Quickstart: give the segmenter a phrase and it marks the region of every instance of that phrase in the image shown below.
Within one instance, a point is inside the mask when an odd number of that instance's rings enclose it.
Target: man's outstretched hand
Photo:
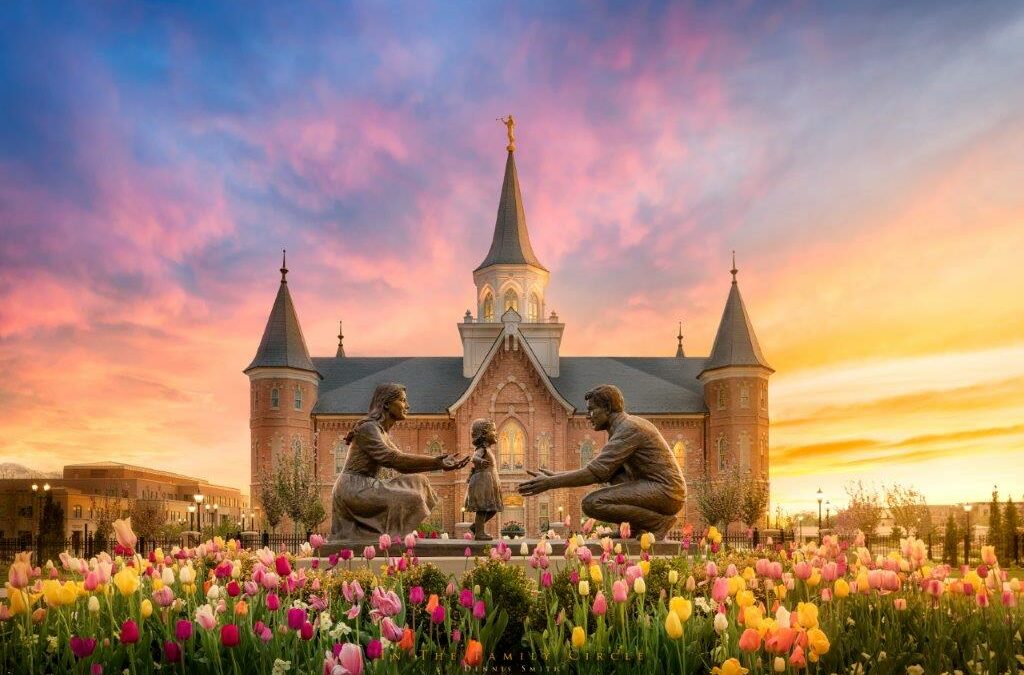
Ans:
[[[550,478],[556,474],[546,469],[539,469],[538,473],[527,469],[528,474],[534,478],[525,481],[518,486],[518,492],[524,496],[530,496],[540,494],[546,491],[555,488]]]

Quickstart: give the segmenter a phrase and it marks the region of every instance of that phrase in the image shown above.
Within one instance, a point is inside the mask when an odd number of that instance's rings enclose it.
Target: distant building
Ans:
[[[524,499],[515,490],[530,469],[571,470],[586,465],[606,441],[606,433],[594,433],[586,419],[585,391],[608,382],[623,389],[629,411],[653,421],[669,443],[691,488],[697,478],[722,476],[732,469],[767,482],[769,477],[768,383],[772,371],[763,355],[741,296],[734,266],[723,313],[710,356],[685,356],[681,331],[666,357],[611,356],[577,357],[560,355],[564,324],[550,307],[546,292],[550,274],[531,246],[513,150],[510,144],[491,246],[482,262],[472,271],[475,289],[471,307],[457,324],[463,347],[460,357],[349,357],[345,353],[341,334],[335,356],[310,358],[289,289],[284,264],[279,288],[255,357],[245,370],[250,384],[251,494],[257,495],[259,478],[285,453],[312,449],[323,502],[329,515],[331,489],[347,458],[346,434],[366,411],[375,386],[388,381],[407,385],[411,416],[391,429],[392,438],[408,453],[437,454],[470,452],[470,423],[477,417],[490,417],[499,429],[498,461],[505,511],[490,525],[492,532],[516,524],[532,535],[565,516],[579,523],[581,498],[590,488],[563,489]],[[468,469],[429,476],[441,499],[429,523],[449,531],[461,520]],[[692,494],[680,516],[693,523],[700,522]]]
[[[241,523],[244,516],[250,523],[254,516],[250,508],[248,497],[235,488],[217,485],[195,477],[115,462],[98,462],[64,466],[62,478],[20,478],[0,480],[0,538],[16,538],[34,535],[38,530],[41,508],[48,491],[63,510],[65,518],[65,538],[75,538],[95,530],[96,511],[108,505],[127,511],[133,501],[144,500],[157,501],[165,514],[167,523],[187,525],[196,522],[195,515],[189,513],[188,507],[197,505],[193,495],[202,494],[202,524],[221,523]]]

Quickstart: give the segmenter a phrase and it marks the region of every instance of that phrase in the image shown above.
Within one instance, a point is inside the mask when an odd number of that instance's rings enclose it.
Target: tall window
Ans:
[[[259,398],[258,393],[258,389],[254,388],[253,391],[253,398],[252,402],[253,412],[258,412],[258,404]]]
[[[485,296],[483,302],[483,318],[485,322],[494,322],[495,319],[494,314],[494,302],[492,294],[489,291]]]
[[[738,446],[738,450],[741,470],[745,473],[749,473],[751,469],[751,440],[748,432],[744,431],[739,433]]]
[[[673,453],[679,466],[681,468],[685,465],[686,445],[683,440],[677,440],[673,446]]]
[[[77,505],[73,507],[73,518],[78,519],[82,518],[82,505]]]
[[[300,386],[296,386],[294,400],[294,406],[296,410],[302,410],[302,391]]]
[[[718,409],[725,409],[727,402],[727,391],[725,385],[719,385],[717,388],[717,405]]]
[[[716,441],[716,448],[718,456],[718,463],[719,471],[725,471],[727,464],[728,442],[724,433],[720,433]]]
[[[749,408],[749,384],[745,383],[741,383],[739,390],[739,406],[742,408]]]
[[[538,460],[538,467],[547,469],[551,468],[551,439],[549,434],[545,432],[539,435],[537,440]]]
[[[529,297],[528,308],[528,322],[538,322],[540,311],[540,304],[539,299],[536,293],[531,293]]]
[[[524,465],[525,433],[517,422],[511,420],[504,425],[499,435],[499,468],[504,471],[522,470]]]
[[[768,442],[766,434],[762,434],[760,440],[760,470],[764,477],[767,477],[768,471]]]
[[[767,408],[767,397],[768,393],[766,384],[762,384],[760,388],[760,406],[763,410]]]
[[[594,442],[590,439],[586,439],[581,442],[579,450],[580,456],[580,464],[581,468],[586,466],[593,458],[594,454]]]
[[[550,505],[548,501],[543,501],[538,504],[538,510],[539,528],[541,532],[546,532],[550,527]]]
[[[280,393],[278,388],[274,387],[271,391],[271,409],[278,409],[280,402]]]
[[[518,303],[518,297],[516,293],[513,289],[508,289],[505,294],[504,299],[504,311],[511,309],[518,312],[519,308]]]
[[[344,441],[344,437],[339,437],[334,446],[333,450],[335,474],[336,475],[342,474],[347,457],[349,447]]]
[[[434,439],[427,443],[426,448],[426,454],[433,457],[437,457],[444,454],[444,447],[442,442],[436,439]],[[442,470],[437,470],[432,473],[442,473]]]

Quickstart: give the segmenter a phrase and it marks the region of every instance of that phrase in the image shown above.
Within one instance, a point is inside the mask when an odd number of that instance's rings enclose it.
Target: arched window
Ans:
[[[342,473],[347,458],[349,446],[344,441],[344,437],[339,437],[334,446],[332,451],[334,458],[334,467],[336,476]]]
[[[494,314],[494,305],[493,296],[488,291],[483,300],[483,320],[486,322],[494,322],[495,319]]]
[[[444,447],[442,442],[436,439],[434,439],[426,444],[426,454],[433,457],[437,457],[444,454]],[[432,473],[442,473],[442,470],[437,470]]]
[[[293,456],[296,458],[300,457],[303,451],[303,445],[301,440],[298,436],[294,436],[292,443],[292,448]]]
[[[760,406],[763,410],[767,408],[767,401],[768,393],[766,384],[762,384],[760,390],[761,390],[760,401]]]
[[[302,409],[302,390],[300,386],[296,386],[294,400],[294,407],[297,411]]]
[[[525,433],[517,422],[510,420],[503,427],[499,435],[499,468],[503,471],[509,471],[522,470],[524,466]]]
[[[594,442],[590,439],[586,439],[581,442],[579,449],[580,459],[580,464],[581,468],[586,466],[593,459],[594,453]]]
[[[271,409],[278,409],[280,402],[280,393],[278,388],[274,387],[271,391]]]
[[[527,320],[530,322],[536,322],[539,320],[540,310],[540,302],[536,293],[531,293],[529,297]]]
[[[253,412],[258,412],[258,401],[259,403],[258,389],[254,388],[253,391],[253,398],[252,402]]]
[[[508,289],[505,294],[504,299],[504,311],[511,309],[518,312],[519,308],[518,303],[518,296],[513,289]]]
[[[717,388],[717,405],[718,409],[725,409],[727,404],[727,391],[725,385],[719,385]]]
[[[537,439],[538,461],[539,468],[551,469],[551,439],[548,433],[540,433]]]
[[[739,406],[742,408],[749,408],[749,384],[745,383],[741,383],[739,390]]]
[[[718,463],[719,471],[725,471],[727,464],[728,442],[724,433],[720,433],[716,441],[716,448],[718,456]]]
[[[686,443],[682,440],[677,440],[673,446],[672,450],[678,464],[681,468],[685,465],[686,447]]]
[[[738,450],[741,470],[745,473],[749,473],[751,469],[751,440],[748,432],[744,431],[739,433],[738,446]]]

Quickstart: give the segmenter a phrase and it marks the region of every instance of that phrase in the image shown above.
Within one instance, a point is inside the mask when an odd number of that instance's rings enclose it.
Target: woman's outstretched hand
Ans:
[[[448,471],[457,470],[462,468],[470,461],[471,457],[469,455],[462,457],[455,455],[444,454],[440,457],[441,461],[441,470]]]

